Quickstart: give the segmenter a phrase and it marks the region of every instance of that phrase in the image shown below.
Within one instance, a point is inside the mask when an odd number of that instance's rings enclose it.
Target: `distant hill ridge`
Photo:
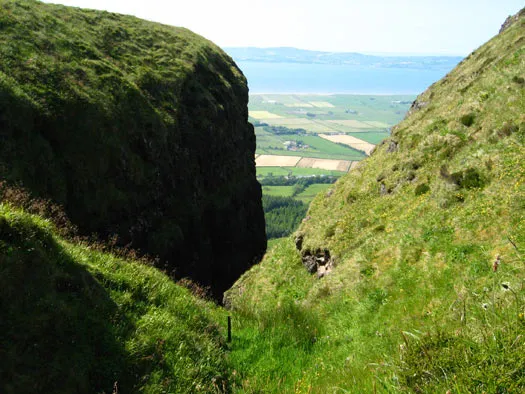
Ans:
[[[351,65],[369,66],[391,68],[413,68],[418,69],[441,68],[449,70],[461,61],[464,57],[456,56],[379,56],[350,52],[331,52],[306,50],[289,47],[261,48],[250,47],[227,47],[223,49],[238,62],[249,62],[253,61],[261,62],[280,63],[284,62],[293,63],[318,64]]]

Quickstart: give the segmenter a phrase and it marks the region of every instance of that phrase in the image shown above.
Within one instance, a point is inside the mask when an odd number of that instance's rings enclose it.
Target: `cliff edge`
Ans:
[[[230,58],[212,43],[186,29],[171,27],[111,13],[44,4],[28,0],[14,2],[1,0],[0,6],[0,178],[23,186],[36,196],[48,198],[64,206],[68,215],[84,234],[98,233],[103,239],[117,234],[119,243],[159,257],[158,265],[176,277],[188,276],[211,289],[217,298],[242,273],[263,255],[266,245],[260,185],[256,182],[254,161],[255,139],[253,128],[247,121],[248,90],[245,78]]]

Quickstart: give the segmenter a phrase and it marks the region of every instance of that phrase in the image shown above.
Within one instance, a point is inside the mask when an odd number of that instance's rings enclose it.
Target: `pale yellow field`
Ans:
[[[362,151],[364,151],[368,156],[374,148],[376,146],[370,143],[348,135],[341,134],[339,135],[319,135],[320,137],[332,142],[337,143],[341,143]]]
[[[376,121],[366,121],[364,122],[375,127],[380,128],[387,128],[390,126],[387,124],[382,122]]]
[[[256,166],[263,167],[292,167],[296,166],[301,159],[301,157],[295,156],[289,156],[267,155],[261,155],[256,158]]]
[[[283,104],[287,107],[295,108],[297,107],[310,108],[314,106],[308,103],[296,102],[298,103],[293,103]]]
[[[332,103],[321,101],[312,101],[310,102],[309,102],[312,106],[320,108],[334,108],[334,105],[330,104]]]
[[[328,122],[354,128],[362,128],[360,129],[372,128],[377,127],[367,123],[371,123],[369,122],[365,123],[361,121],[357,120],[328,120]]]
[[[312,168],[312,166],[315,162],[316,159],[315,158],[311,158],[305,157],[306,158],[301,158],[301,160],[297,163],[297,167],[304,168]]]
[[[355,162],[343,160],[323,159],[293,156],[265,155],[258,155],[256,158],[256,167],[290,167],[311,168],[348,172]]]
[[[316,133],[332,133],[337,131],[330,127],[330,125],[322,121],[312,121],[312,123],[308,126],[307,131],[313,132]]]
[[[303,158],[297,163],[297,167],[306,168],[314,168],[326,170],[331,170],[342,171],[347,172],[351,165],[352,161],[338,160],[327,159],[307,158]]]
[[[352,170],[358,167],[358,166],[360,162],[358,161],[353,161],[350,167],[350,170]]]
[[[277,119],[282,118],[280,115],[274,114],[270,112],[266,111],[249,111],[249,116],[250,116],[256,119]]]

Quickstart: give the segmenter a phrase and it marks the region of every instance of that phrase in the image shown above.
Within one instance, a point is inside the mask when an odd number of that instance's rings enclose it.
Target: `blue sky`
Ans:
[[[520,10],[525,5],[522,0],[272,0],[95,0],[47,0],[51,2],[87,8],[93,8],[134,15],[146,19],[176,26],[183,26],[213,41],[222,47],[241,46],[273,47],[278,46],[290,46],[304,49],[385,54],[439,54],[466,55],[496,34],[507,16]]]

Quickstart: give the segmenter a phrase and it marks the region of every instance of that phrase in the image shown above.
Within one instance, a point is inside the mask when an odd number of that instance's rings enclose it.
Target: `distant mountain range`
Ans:
[[[436,69],[451,69],[457,65],[463,58],[459,56],[382,56],[368,55],[350,52],[333,52],[313,51],[287,47],[266,48],[246,47],[225,47],[224,50],[237,62],[258,62],[281,63],[324,64],[345,65],[352,65],[387,68]]]

